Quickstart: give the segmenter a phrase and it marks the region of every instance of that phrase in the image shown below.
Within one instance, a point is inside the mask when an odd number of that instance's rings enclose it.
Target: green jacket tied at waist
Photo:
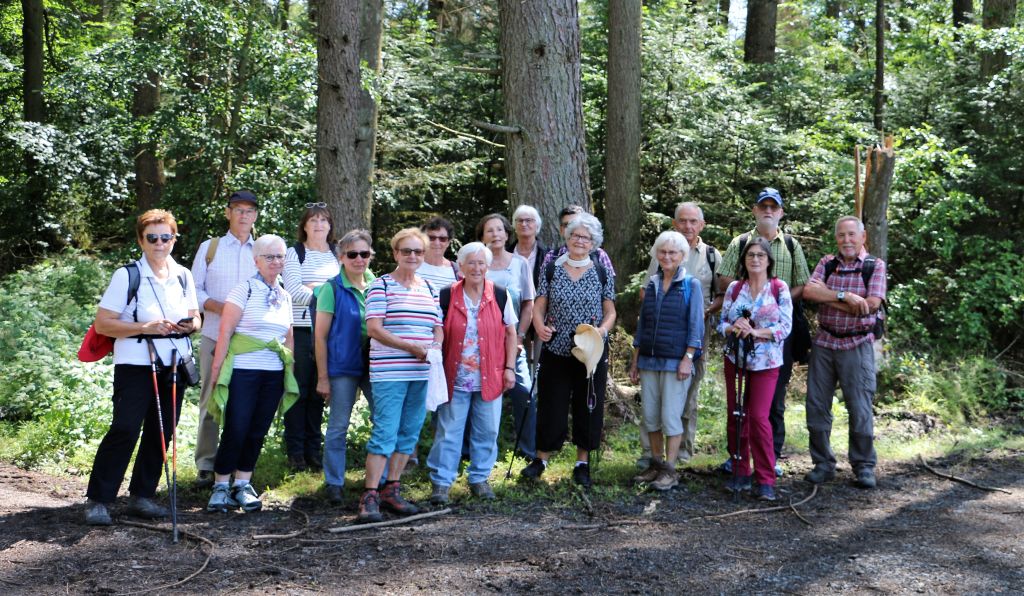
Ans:
[[[213,390],[209,406],[209,412],[219,424],[223,424],[222,415],[226,408],[229,395],[229,386],[233,371],[234,357],[239,354],[243,354],[263,349],[268,349],[277,354],[284,364],[284,394],[278,408],[278,415],[282,415],[298,400],[298,386],[294,374],[294,357],[293,352],[276,339],[266,342],[242,333],[234,333],[230,341],[226,357],[221,367],[219,375]]]

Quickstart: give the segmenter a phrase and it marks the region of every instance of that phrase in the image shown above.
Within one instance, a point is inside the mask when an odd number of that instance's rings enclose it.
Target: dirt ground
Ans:
[[[350,523],[355,507],[332,508],[319,499],[303,499],[289,507],[277,503],[258,514],[211,515],[203,512],[204,496],[187,490],[181,497],[180,527],[210,540],[214,547],[187,537],[174,546],[168,533],[126,525],[129,518],[115,514],[115,526],[95,529],[82,525],[82,485],[74,479],[58,479],[0,464],[0,591],[5,594],[128,593],[306,593],[773,593],[796,594],[879,593],[1024,593],[1024,463],[1019,452],[970,460],[931,462],[936,468],[1013,492],[988,492],[939,478],[914,463],[887,463],[879,468],[879,489],[867,492],[850,486],[848,469],[798,509],[803,520],[790,510],[719,517],[701,517],[766,506],[744,499],[737,504],[720,490],[722,479],[709,472],[688,475],[686,486],[663,495],[639,494],[622,503],[583,497],[569,499],[575,506],[540,504],[531,506],[456,502],[451,513],[404,525],[334,535],[326,529]],[[811,488],[796,475],[780,480],[782,506],[805,499]],[[254,539],[253,534],[284,534],[302,531],[296,538]],[[790,463],[795,470],[810,468],[798,459]]]

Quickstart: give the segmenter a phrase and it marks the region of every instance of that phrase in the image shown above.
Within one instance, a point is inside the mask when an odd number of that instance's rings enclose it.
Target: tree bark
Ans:
[[[45,123],[46,113],[43,92],[44,76],[43,55],[44,41],[44,9],[42,0],[22,0],[23,16],[23,26],[22,30],[24,67],[23,78],[23,113],[25,122]],[[42,225],[45,206],[45,182],[39,169],[40,165],[30,151],[26,151],[24,157],[26,177],[22,208],[14,210],[12,221],[7,222],[12,232],[12,237],[29,238],[37,238],[46,243],[52,242],[56,236],[47,232]]]
[[[842,0],[826,0],[825,7],[825,16],[830,17],[828,18],[838,19],[840,16],[842,8]]]
[[[1014,26],[1017,9],[1017,0],[983,0],[982,27],[988,30]],[[1005,68],[1009,63],[1009,58],[1005,51],[1000,50],[990,51],[983,52],[982,57],[981,73],[984,78],[990,78]]]
[[[317,182],[319,199],[329,205],[334,221],[335,229],[343,232],[355,228],[369,228],[371,220],[372,184],[377,116],[377,106],[371,94],[363,88],[360,61],[365,61],[369,70],[380,72],[383,16],[383,0],[318,1],[317,21],[318,85],[317,136]]]
[[[506,135],[506,166],[510,208],[523,204],[535,205],[545,222],[540,234],[545,244],[557,243],[558,211],[570,204],[577,204],[589,210],[591,206],[590,183],[586,154],[582,104],[580,32],[576,0],[499,0],[500,52],[502,56],[502,84],[507,124],[521,128],[521,133]]]
[[[641,0],[618,0],[609,3],[607,89],[607,138],[605,176],[605,222],[615,222],[615,233],[606,235],[606,249],[613,262],[618,264],[624,270],[632,271],[637,261],[637,249],[643,216],[640,194],[641,93],[641,43],[642,13]],[[623,286],[629,276],[617,276],[618,285]]]
[[[867,234],[867,243],[869,252],[877,257],[887,261],[887,209],[895,162],[895,156],[889,139],[886,139],[886,147],[875,147],[870,149],[866,165],[863,210],[863,220]]]
[[[730,0],[718,0],[718,8],[720,23],[727,28],[729,24],[729,15],[731,7],[731,3]]]
[[[885,57],[885,0],[875,0],[875,68],[873,98],[873,112],[875,129],[881,135],[884,130],[884,121],[885,99],[884,89]]]
[[[952,19],[954,27],[959,28],[965,25],[970,24],[974,10],[973,0],[952,0]]]
[[[135,189],[137,209],[141,212],[152,208],[159,204],[165,184],[164,164],[158,153],[155,132],[147,124],[159,107],[161,78],[157,71],[148,71],[144,80],[137,83],[134,90],[131,112],[137,128],[143,136],[134,148],[135,160]],[[134,26],[133,37],[140,43],[156,44],[161,42],[151,27],[152,14],[147,10],[140,7],[134,17]]]
[[[747,7],[747,18],[744,45],[744,62],[754,64],[769,64],[775,62],[777,12],[778,0],[749,0]]]

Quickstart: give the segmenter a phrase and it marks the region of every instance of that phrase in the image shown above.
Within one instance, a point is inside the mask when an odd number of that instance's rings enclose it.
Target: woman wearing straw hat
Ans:
[[[616,319],[614,274],[590,257],[603,241],[602,225],[593,215],[581,214],[566,226],[564,237],[569,250],[541,272],[537,298],[534,306],[533,319],[538,338],[544,343],[541,354],[538,381],[537,456],[521,473],[522,478],[537,479],[544,472],[551,454],[561,448],[568,432],[568,414],[572,412],[572,440],[578,449],[572,480],[584,487],[590,487],[589,451],[599,448],[603,425],[603,405],[607,375],[607,359],[606,338]],[[592,325],[601,337],[600,345],[581,345],[580,355],[585,359],[601,353],[592,370],[573,355],[574,333],[581,324]]]

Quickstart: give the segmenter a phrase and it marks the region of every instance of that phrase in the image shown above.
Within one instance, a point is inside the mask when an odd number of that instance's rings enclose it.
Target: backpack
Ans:
[[[597,250],[593,250],[589,255],[591,260],[594,265],[599,277],[602,288],[607,284],[607,271],[599,259]],[[548,286],[550,287],[555,271],[555,259],[553,258],[547,265],[545,269],[545,278]]]
[[[860,273],[866,290],[870,285],[870,281],[873,276],[877,260],[877,258],[869,254],[863,261],[861,269],[848,271],[844,271],[843,274],[851,274]],[[885,301],[883,300],[877,313],[874,326],[872,332],[876,340],[884,337],[885,331],[885,318],[886,312],[885,305]],[[838,270],[839,263],[839,259],[834,256],[825,264],[824,270],[823,280],[826,284],[830,276]],[[836,337],[844,336],[846,334],[836,334],[831,332],[829,333]]]
[[[311,337],[315,337],[315,330],[317,307],[317,292],[318,288],[312,292],[313,293],[308,306],[308,311],[310,315],[310,329]],[[335,308],[337,308],[337,292],[339,288],[337,281],[337,276],[333,276],[325,283],[330,285],[335,296]]]
[[[717,251],[713,246],[707,245],[706,254],[706,261],[712,273],[711,288],[711,295],[708,300],[713,301],[718,293],[718,278],[719,276],[717,270]]]
[[[447,314],[451,299],[451,286],[446,286],[439,291],[439,300],[443,318],[447,318]],[[506,288],[498,284],[494,284],[494,289],[496,301],[500,312],[504,313],[508,297],[508,293]]]
[[[770,284],[772,291],[777,303],[780,301],[781,291],[782,286],[780,281],[776,278],[770,278]],[[743,283],[737,279],[737,283],[733,283],[733,288],[731,292],[731,299],[734,303],[741,291]]]

